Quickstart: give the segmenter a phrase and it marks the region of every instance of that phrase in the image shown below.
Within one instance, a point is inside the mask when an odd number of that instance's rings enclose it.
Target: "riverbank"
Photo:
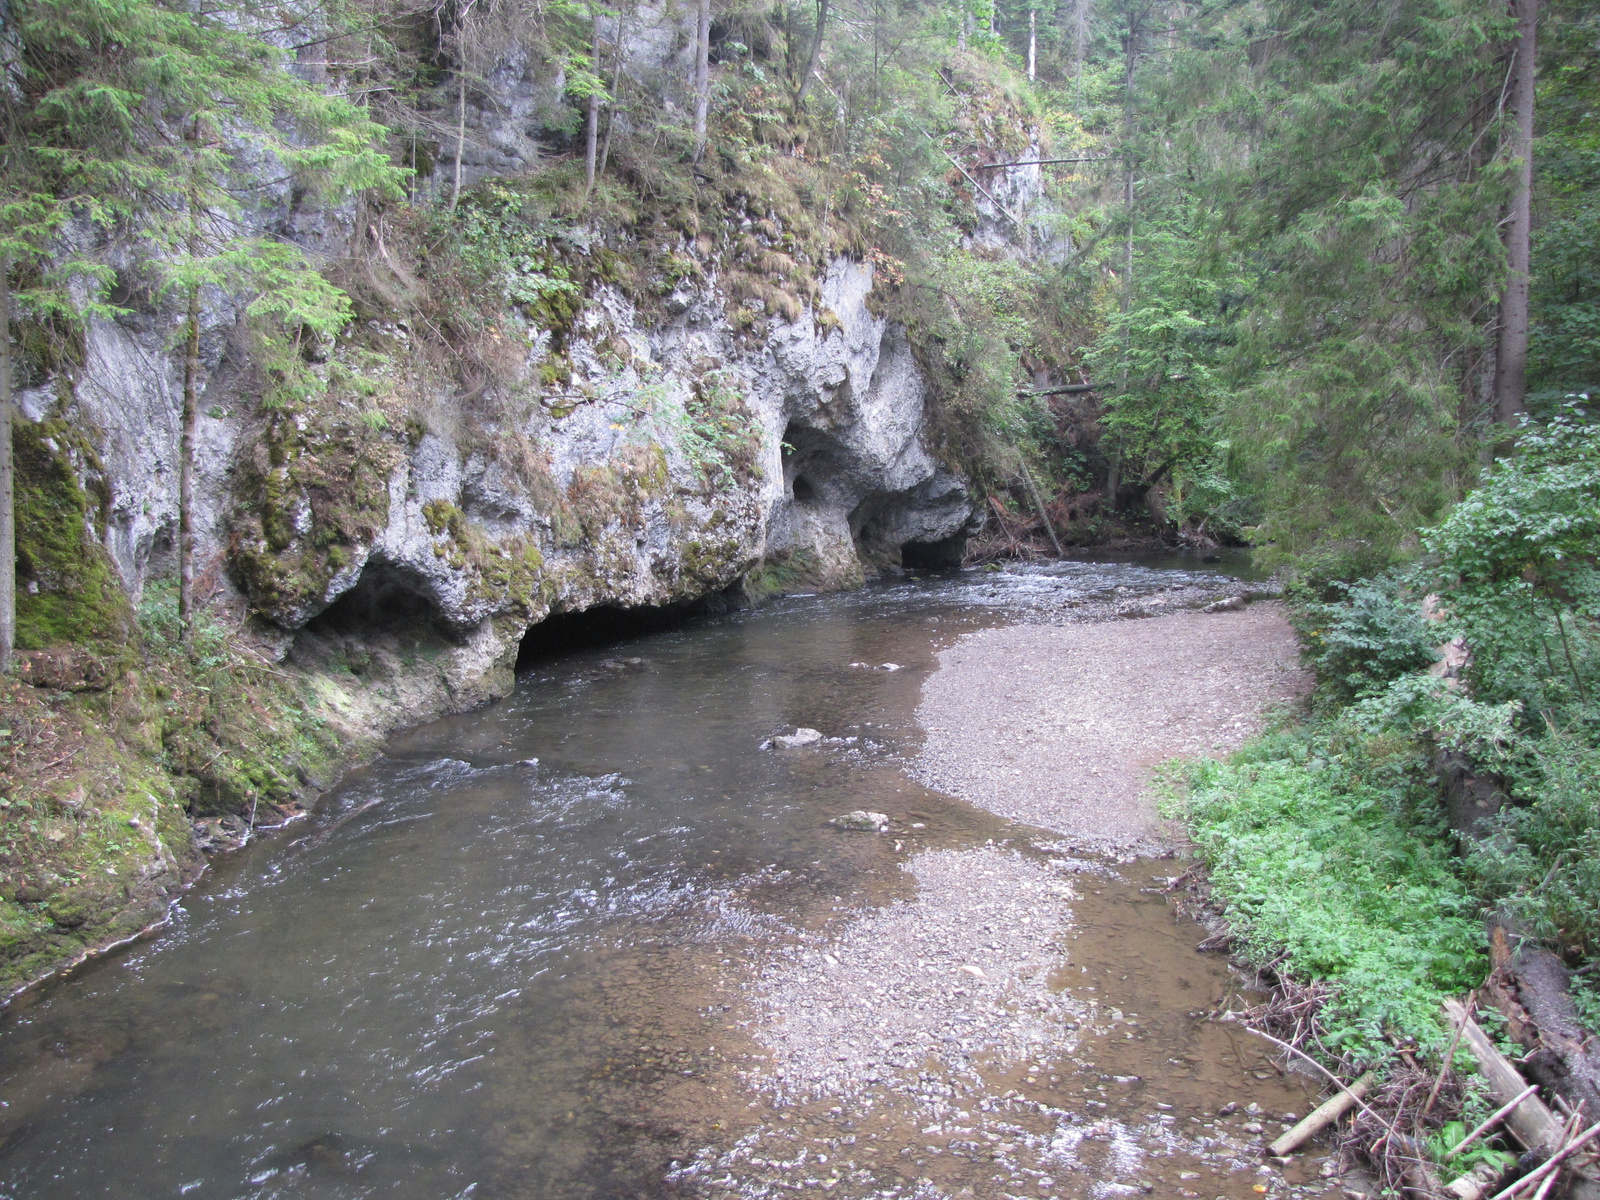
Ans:
[[[1284,1172],[1261,1162],[1261,1146],[1311,1105],[1316,1086],[1275,1066],[1268,1046],[1210,1018],[1231,1004],[1239,985],[1222,959],[1194,951],[1206,931],[1170,908],[1162,889],[1182,866],[1135,855],[1173,855],[1176,836],[1158,820],[1149,784],[1154,766],[1174,755],[1228,751],[1258,729],[1267,709],[1305,694],[1292,635],[1277,603],[1117,621],[1111,605],[1078,608],[1079,623],[1024,623],[973,630],[944,645],[923,681],[916,717],[926,734],[906,773],[986,814],[993,836],[938,845],[942,809],[918,799],[890,815],[893,857],[906,885],[898,899],[849,913],[819,937],[807,937],[728,993],[757,1054],[739,1089],[759,1112],[726,1117],[736,1142],[704,1148],[670,1177],[714,1196],[752,1200],[799,1187],[847,1196],[968,1197],[1161,1195],[1319,1197],[1339,1194],[1314,1154]],[[1159,597],[1144,596],[1141,609],[1160,611]]]
[[[1167,760],[1227,752],[1260,728],[1266,710],[1301,700],[1310,689],[1281,603],[1269,602],[1215,612],[1176,612],[1146,619],[1049,626],[1019,625],[974,633],[940,655],[940,669],[926,684],[918,718],[927,732],[918,774],[924,782],[1005,817],[1065,835],[1081,847],[1114,853],[1159,850],[1173,837],[1159,819],[1149,789],[1151,771]]]

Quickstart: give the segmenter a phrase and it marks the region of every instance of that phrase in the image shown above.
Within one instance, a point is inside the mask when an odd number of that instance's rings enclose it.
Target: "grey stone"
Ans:
[[[812,745],[823,741],[824,736],[820,731],[805,727],[798,727],[793,734],[776,736],[770,740],[773,744],[779,747],[793,749]]]
[[[886,814],[865,810],[857,810],[831,819],[828,824],[843,830],[865,832],[885,832],[889,826],[889,818]]]

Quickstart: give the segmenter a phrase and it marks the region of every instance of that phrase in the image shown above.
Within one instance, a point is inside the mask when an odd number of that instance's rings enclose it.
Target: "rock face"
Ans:
[[[956,563],[974,512],[965,481],[929,453],[927,390],[904,329],[876,313],[871,263],[801,253],[803,278],[752,280],[689,231],[643,240],[618,230],[566,228],[558,236],[579,293],[563,311],[511,299],[485,329],[411,329],[401,300],[304,355],[325,393],[270,404],[240,297],[204,295],[194,517],[198,598],[244,626],[271,657],[326,674],[348,704],[418,719],[505,692],[524,633],[553,613],[683,605],[728,592],[745,597],[852,586],[885,568]],[[99,508],[86,524],[129,595],[175,574],[182,366],[172,349],[173,305],[149,287],[145,265],[130,260],[118,274],[123,316],[87,320],[81,365],[70,377],[24,378],[18,402],[26,419],[73,434],[72,467]],[[441,82],[440,104],[458,104],[466,130],[459,166],[446,154],[419,188],[436,192],[535,169],[543,133],[564,111],[561,65],[530,60],[511,27],[498,31],[470,89]],[[285,182],[265,170],[243,230],[284,239],[367,284],[365,313],[387,294],[377,277],[393,267],[396,295],[407,288],[377,219],[352,209],[303,214]],[[628,21],[624,70],[670,109],[684,101],[686,9],[645,5]],[[776,215],[748,201],[718,214],[752,254],[793,264]],[[604,264],[631,255],[633,287]],[[471,342],[472,370],[462,370],[461,342]]]
[[[404,428],[337,411],[274,416],[255,402],[226,307],[209,313],[196,494],[197,570],[205,596],[244,617],[275,656],[312,669],[333,660],[361,665],[367,702],[416,719],[504,693],[525,630],[554,612],[683,604],[741,587],[749,594],[845,587],[913,555],[959,547],[973,510],[965,483],[925,449],[925,390],[903,331],[869,311],[872,267],[840,258],[822,276],[820,301],[791,320],[773,319],[759,342],[732,328],[715,274],[668,297],[667,312],[647,317],[618,289],[601,284],[585,302],[564,349],[569,380],[536,404],[500,398],[484,420],[485,399],[415,392]],[[95,432],[104,507],[103,543],[130,594],[172,568],[177,514],[179,378],[158,323],[90,322],[84,376],[65,404],[51,386],[24,395],[25,416],[61,419]],[[508,310],[505,321],[522,358],[501,391],[528,389],[555,354],[547,334]],[[371,321],[361,337],[403,372],[411,338],[403,327]]]

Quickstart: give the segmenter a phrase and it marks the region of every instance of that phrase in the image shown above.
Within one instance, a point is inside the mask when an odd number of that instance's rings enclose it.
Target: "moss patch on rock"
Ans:
[[[105,495],[91,496],[81,479],[99,480],[99,463],[83,434],[59,419],[36,423],[18,419],[13,428],[13,455],[16,473],[17,645],[24,650],[74,644],[121,644],[127,640],[132,613],[109,555],[97,539],[105,524]]]
[[[268,415],[261,440],[236,476],[237,506],[231,563],[236,577],[258,612],[291,627],[321,604],[334,577],[359,558],[388,521],[388,479],[408,450],[400,435],[362,421],[355,412],[317,411],[297,417],[284,411]]]

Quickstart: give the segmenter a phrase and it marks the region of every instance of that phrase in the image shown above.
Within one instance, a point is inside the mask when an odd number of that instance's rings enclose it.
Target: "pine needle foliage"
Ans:
[[[206,287],[242,297],[248,314],[269,337],[299,339],[302,329],[328,335],[348,319],[348,305],[288,238],[293,213],[272,211],[284,189],[293,192],[292,207],[305,208],[365,190],[394,194],[402,176],[386,153],[386,131],[349,99],[312,85],[293,72],[289,53],[269,41],[270,16],[251,5],[225,5],[199,9],[152,0],[18,0],[9,11],[18,46],[19,97],[7,133],[5,186],[15,240],[42,266],[20,298],[28,309],[70,324],[88,315],[115,315],[113,261],[132,254],[153,264],[161,291],[181,296]]]
[[[1505,189],[1494,155],[1507,24],[1502,9],[1483,0],[1402,0],[1386,5],[1271,0],[1201,11],[1162,83],[1160,137],[1151,136],[1149,209],[1184,215],[1178,254],[1167,248],[1140,261],[1151,292],[1187,290],[1191,344],[1226,347],[1215,358],[1214,436],[1262,504],[1255,536],[1283,558],[1342,542],[1377,547],[1380,557],[1415,549],[1414,527],[1439,516],[1471,480],[1486,413],[1478,389],[1489,319],[1504,263],[1496,225]],[[1207,376],[1190,370],[1191,388]]]

